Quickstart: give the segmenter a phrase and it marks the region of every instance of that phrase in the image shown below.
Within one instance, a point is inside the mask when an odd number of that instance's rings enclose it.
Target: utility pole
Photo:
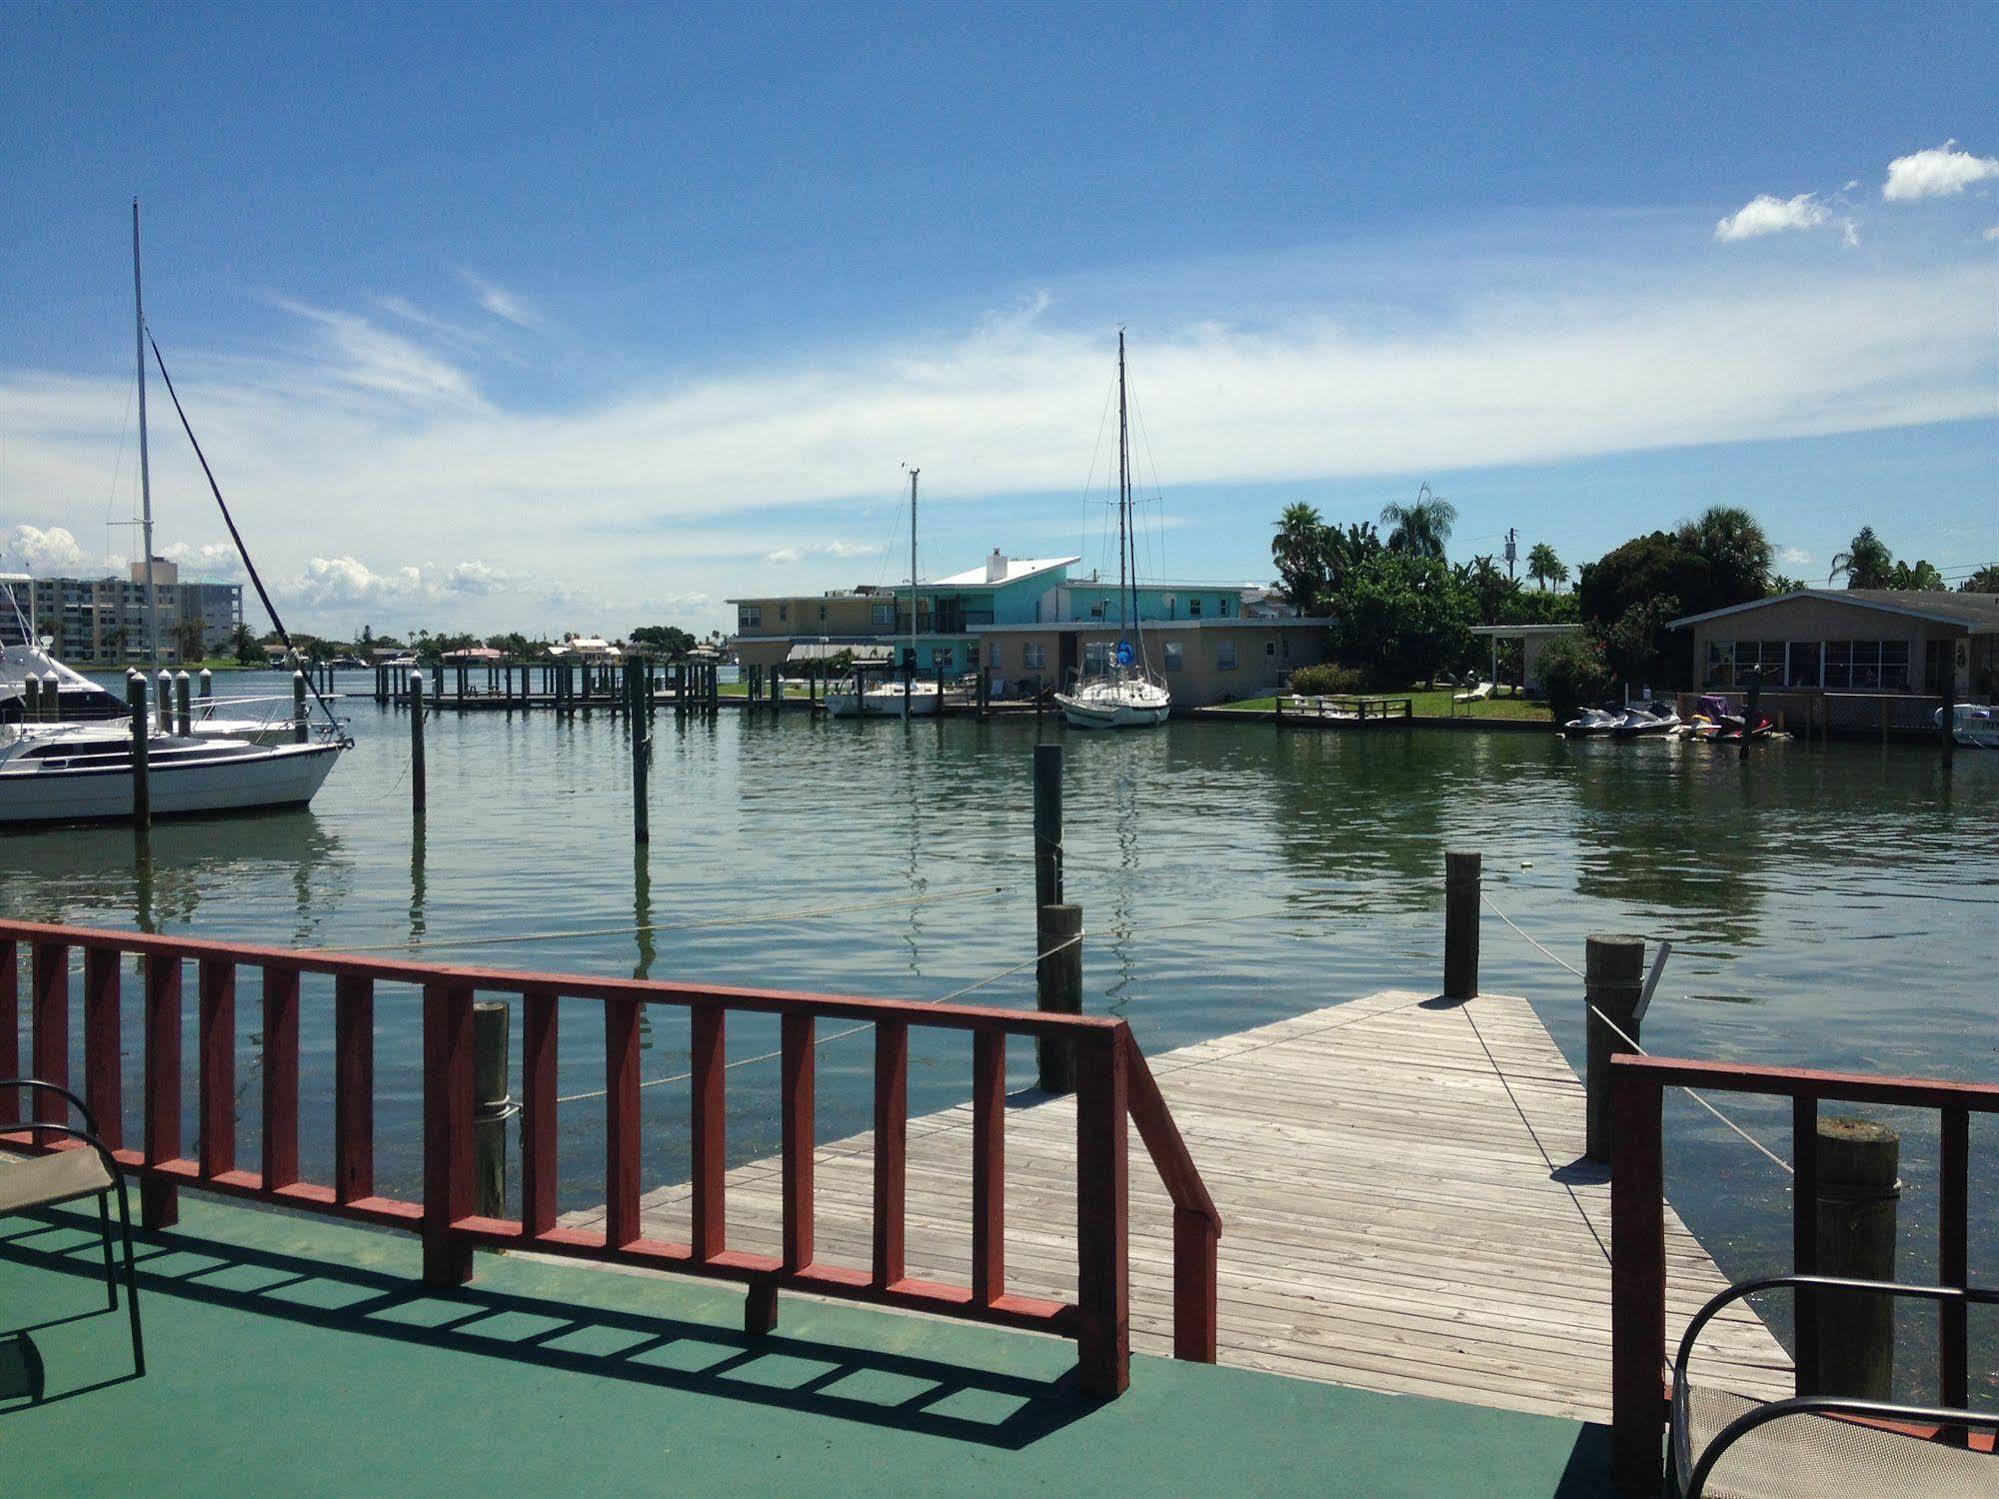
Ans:
[[[1504,554],[1510,581],[1514,580],[1517,555],[1517,528],[1509,528],[1505,541],[1505,550]]]

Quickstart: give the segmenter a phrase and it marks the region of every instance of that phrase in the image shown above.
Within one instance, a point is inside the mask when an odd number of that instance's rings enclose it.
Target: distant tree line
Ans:
[[[1667,628],[1672,620],[1811,586],[1775,572],[1775,549],[1751,512],[1739,506],[1716,505],[1676,527],[1633,538],[1576,570],[1576,588],[1563,592],[1571,570],[1546,541],[1528,549],[1526,589],[1485,554],[1453,566],[1444,555],[1457,510],[1425,485],[1411,505],[1388,505],[1380,516],[1386,538],[1370,522],[1330,523],[1310,504],[1289,504],[1278,519],[1271,549],[1279,590],[1305,613],[1329,617],[1331,656],[1378,688],[1401,688],[1448,670],[1476,669],[1489,660],[1489,648],[1469,632],[1474,625],[1576,622],[1584,628],[1545,647],[1540,674],[1557,708],[1613,695],[1622,684],[1686,685],[1692,681],[1692,633]],[[1930,562],[1899,563],[1869,526],[1833,562],[1832,575],[1854,588],[1940,590],[1948,585]],[[1985,565],[1957,586],[1962,591],[1999,593],[1999,565]]]

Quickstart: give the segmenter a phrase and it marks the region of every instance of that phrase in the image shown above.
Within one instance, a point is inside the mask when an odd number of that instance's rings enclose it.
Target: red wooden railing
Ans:
[[[1969,1120],[1972,1113],[1999,1113],[1999,1086],[1783,1068],[1758,1068],[1622,1054],[1611,1059],[1613,1456],[1619,1482],[1634,1492],[1658,1492],[1668,1395],[1665,1379],[1672,1352],[1666,1342],[1662,1105],[1664,1091],[1670,1087],[1788,1097],[1792,1103],[1792,1193],[1794,1274],[1817,1274],[1817,1128],[1819,1103],[1833,1101],[1933,1111],[1939,1116],[1938,1285],[1963,1289],[1968,1283]],[[1968,1330],[1964,1300],[1939,1303],[1939,1405],[1963,1409],[1968,1396]],[[1798,1297],[1795,1358],[1801,1384],[1816,1365],[1819,1329],[1812,1297]]]
[[[442,1286],[469,1280],[475,1246],[512,1247],[728,1279],[748,1285],[747,1324],[754,1333],[774,1326],[778,1290],[798,1290],[1070,1336],[1078,1341],[1080,1385],[1092,1397],[1116,1396],[1128,1383],[1127,1117],[1135,1122],[1174,1203],[1175,1356],[1214,1361],[1218,1216],[1126,1023],[1105,1018],[786,992],[494,970],[0,921],[0,1077],[20,1075],[18,950],[31,953],[32,1054],[25,1075],[69,1081],[69,977],[72,951],[84,954],[84,1091],[107,1144],[141,1182],[142,1218],[154,1228],[173,1224],[181,1184],[422,1233],[425,1280]],[[1077,1051],[1077,1302],[1068,1305],[1006,1290],[1004,1160],[1006,1039],[1014,1035],[1067,1038]],[[971,1033],[973,1078],[972,1284],[962,1287],[910,1278],[904,1257],[908,1045],[911,1027]],[[821,1019],[875,1024],[873,1254],[867,1267],[823,1263],[814,1256],[815,1027]],[[729,1248],[727,1229],[725,1111],[727,1020],[733,1012],[781,1017],[782,1245],[777,1257]],[[643,1005],[676,1006],[690,1015],[692,1231],[687,1245],[644,1237],[640,1220],[640,1016]],[[591,1231],[556,1225],[557,1052],[560,1000],[596,1002],[602,1013],[606,1073],[605,1228]],[[524,1027],[521,1218],[474,1214],[473,997],[480,993],[521,996]],[[420,986],[423,1006],[423,1190],[419,1202],[377,1194],[374,1179],[374,999],[378,983]],[[307,973],[334,977],[334,1177],[329,1184],[301,1180],[298,1147],[300,979]],[[239,1168],[235,1148],[235,1016],[238,970],[262,970],[262,1154],[256,1170]],[[143,1143],[128,1149],[123,1138],[120,1059],[122,958],[144,960]],[[197,965],[199,1153],[182,1154],[182,977],[188,961]],[[0,1089],[0,1145],[37,1148],[36,1131],[17,1129],[19,1102]],[[60,1098],[37,1097],[36,1120],[59,1118]]]

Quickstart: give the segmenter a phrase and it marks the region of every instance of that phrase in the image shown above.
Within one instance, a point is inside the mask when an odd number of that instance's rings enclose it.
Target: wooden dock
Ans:
[[[1583,1161],[1584,1090],[1529,1004],[1489,995],[1464,1003],[1390,991],[1151,1057],[1158,1083],[1221,1212],[1219,1337],[1220,1362],[1386,1392],[1414,1393],[1497,1408],[1604,1421],[1610,1413],[1609,1191],[1606,1172]],[[1025,1090],[1011,1098],[1006,1133],[1008,1289],[1067,1300],[1075,1297],[1074,1101]],[[966,1105],[909,1122],[907,1255],[909,1274],[963,1283],[970,1276],[971,1112]],[[1134,1350],[1167,1355],[1171,1338],[1171,1221],[1168,1201],[1134,1133],[1131,1169],[1132,1334]],[[823,1262],[869,1263],[873,1150],[865,1134],[817,1150],[817,1248]],[[1764,1325],[1740,1305],[1709,1332],[1703,1366],[1721,1384],[1768,1399],[1791,1392],[1790,1359]],[[780,1235],[779,1162],[766,1159],[731,1171],[727,1198],[732,1247],[776,1252]],[[1709,1255],[1670,1210],[1666,1228],[1671,1335],[1725,1281]],[[689,1234],[689,1187],[657,1189],[641,1202],[644,1235],[684,1241]],[[571,1226],[600,1225],[598,1209],[568,1215]]]

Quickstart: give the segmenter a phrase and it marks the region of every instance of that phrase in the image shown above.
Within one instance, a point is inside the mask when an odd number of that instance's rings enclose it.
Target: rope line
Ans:
[[[914,907],[1004,893],[1008,887],[977,885],[945,888],[940,892],[911,897],[808,908],[790,912],[760,912],[696,920],[544,933],[423,941],[414,938],[392,943],[342,948],[351,953],[415,950],[422,951],[460,947],[502,945],[704,929],[768,923],[784,924],[839,914],[896,907]]]
[[[1794,1168],[1696,1090],[1682,1086],[1680,1090],[1785,1173],[1795,1176]],[[1586,978],[1583,973],[1551,951],[1523,930],[1481,891],[1481,900],[1510,928],[1531,946],[1578,978]],[[1594,1003],[1586,1007],[1639,1056],[1652,1055]]]
[[[1082,941],[1088,933],[1080,933],[1022,962],[933,999],[918,1002],[927,1006],[942,1005],[1034,965]],[[814,1039],[815,1049],[872,1028],[873,1022],[863,1022],[843,1030]],[[778,1049],[725,1063],[724,1071],[781,1058],[782,1050]],[[667,1085],[691,1079],[693,1072],[686,1071],[669,1076],[642,1081],[638,1086],[642,1089]],[[584,1101],[607,1096],[609,1089],[601,1089],[557,1097],[557,1103]]]

